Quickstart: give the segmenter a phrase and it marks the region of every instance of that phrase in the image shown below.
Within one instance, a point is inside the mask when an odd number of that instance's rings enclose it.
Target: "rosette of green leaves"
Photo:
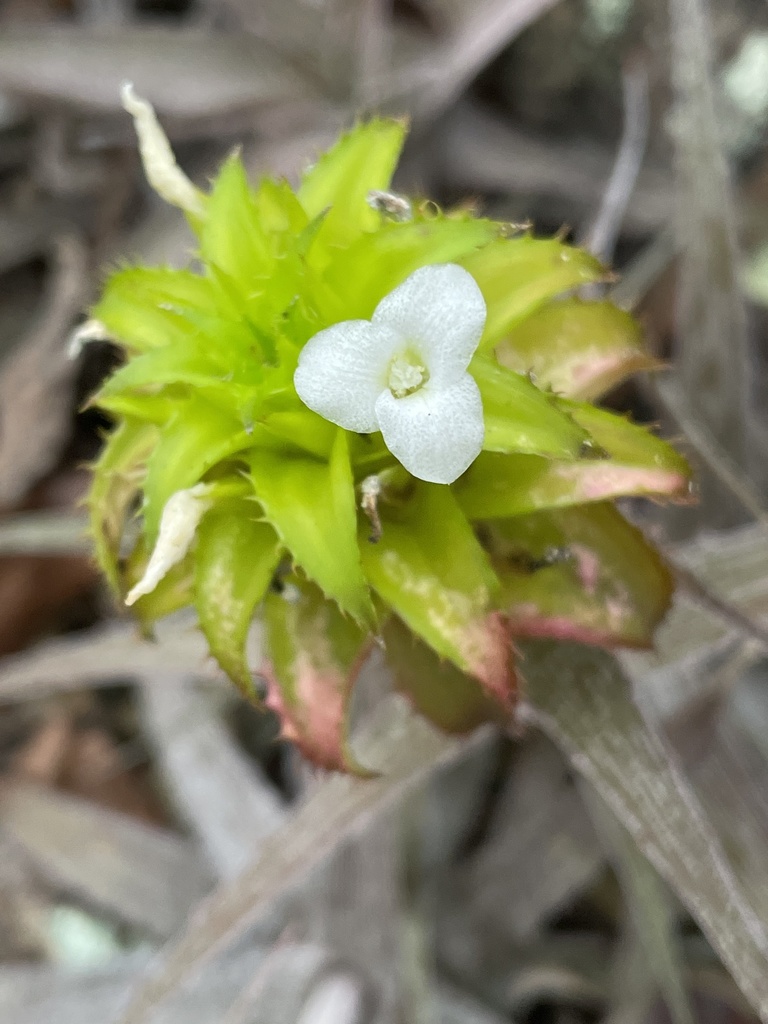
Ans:
[[[227,160],[191,222],[199,244],[190,268],[127,267],[112,274],[93,313],[125,350],[125,361],[94,399],[116,422],[96,465],[89,504],[97,558],[120,599],[143,573],[165,504],[176,491],[207,482],[209,503],[190,552],[135,609],[144,624],[186,605],[194,606],[213,655],[232,680],[251,698],[258,692],[245,653],[246,636],[255,614],[265,622],[267,702],[305,753],[324,767],[356,770],[346,739],[347,712],[356,675],[373,642],[380,639],[398,685],[422,712],[447,729],[461,731],[513,709],[517,689],[513,638],[532,635],[574,638],[603,645],[647,645],[671,595],[670,575],[659,556],[612,502],[625,494],[684,501],[689,494],[689,468],[678,452],[644,428],[588,403],[631,372],[649,366],[635,321],[610,303],[568,297],[581,287],[606,279],[606,270],[592,256],[557,239],[538,239],[462,210],[443,214],[430,203],[414,204],[410,219],[394,219],[369,204],[369,193],[387,189],[406,133],[403,122],[377,119],[354,128],[307,171],[297,191],[272,178],[250,185],[238,155]],[[453,486],[428,484],[408,477],[376,435],[350,435],[304,407],[292,384],[301,347],[318,331],[342,320],[369,318],[378,302],[418,267],[446,261],[463,265],[479,284],[489,308],[485,334],[470,369],[483,394],[485,451]],[[360,485],[372,475],[379,480],[380,539],[371,542],[371,524],[360,507]],[[141,526],[133,549],[124,553],[127,522],[138,510]]]

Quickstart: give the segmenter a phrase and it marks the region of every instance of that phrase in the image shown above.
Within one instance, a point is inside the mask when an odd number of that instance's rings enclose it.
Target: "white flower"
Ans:
[[[175,492],[167,501],[162,511],[157,540],[142,578],[125,597],[125,604],[130,606],[141,597],[152,592],[170,569],[184,558],[191,546],[198,526],[203,515],[212,506],[208,496],[211,489],[210,485],[200,483],[190,488]]]
[[[448,485],[463,473],[481,452],[484,435],[483,411],[479,388],[467,369],[480,341],[486,318],[486,305],[474,277],[456,264],[430,265],[417,270],[378,304],[371,321],[355,320],[338,323],[312,337],[301,352],[294,380],[299,397],[310,409],[347,430],[367,433],[381,430],[386,446],[412,475],[427,481]]]

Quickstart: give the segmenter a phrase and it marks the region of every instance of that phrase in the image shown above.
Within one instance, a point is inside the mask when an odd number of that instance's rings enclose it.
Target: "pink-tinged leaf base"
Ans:
[[[579,362],[574,361],[569,368],[570,378],[567,388],[552,388],[560,393],[584,401],[596,399],[633,375],[642,371],[657,370],[663,366],[659,361],[644,353],[625,351]]]
[[[510,627],[516,637],[523,639],[535,639],[544,638],[582,643],[588,645],[608,648],[625,647],[647,649],[652,646],[651,638],[638,640],[621,636],[622,612],[618,606],[614,607],[616,625],[614,630],[593,629],[565,616],[557,617],[542,616],[540,610],[535,604],[510,606]]]
[[[273,664],[264,662],[262,673],[267,685],[266,706],[276,714],[280,722],[280,737],[296,744],[306,758],[319,767],[333,771],[350,772],[359,776],[371,775],[354,758],[347,741],[347,702],[359,670],[367,655],[367,650],[361,654],[360,663],[346,676],[333,672],[320,673],[308,657],[300,658],[296,664],[295,691],[293,704],[289,704],[284,697]]]
[[[520,373],[532,372],[540,388],[568,398],[591,402],[634,373],[659,367],[660,363],[645,351],[640,325],[631,315],[607,301],[587,302],[575,297],[547,304],[518,325],[496,348],[496,355],[502,364]]]
[[[464,629],[457,632],[455,640],[467,673],[479,681],[485,693],[505,711],[512,711],[516,700],[517,693],[511,634],[508,621],[500,612],[492,612],[478,621],[468,623]]]
[[[626,521],[611,503],[525,516],[492,525],[489,536],[493,562],[503,586],[502,604],[508,617],[510,631],[514,637],[546,637],[609,647],[650,647],[654,631],[669,605],[674,584],[668,567],[640,531]]]
[[[631,495],[659,496],[674,502],[685,503],[692,501],[689,478],[681,472],[658,469],[622,466],[606,461],[589,464],[561,465],[556,468],[557,477],[570,488],[574,504],[597,501]]]
[[[349,618],[343,616],[334,602],[325,598],[319,588],[296,576],[290,579],[283,594],[268,593],[264,602],[267,657],[262,671],[268,687],[266,703],[279,717],[283,736],[293,741],[312,762],[327,769],[366,775],[367,771],[356,761],[348,742],[348,717],[351,694],[358,675],[370,649],[370,637]]]
[[[627,496],[646,496],[679,503],[695,501],[691,488],[691,470],[685,459],[667,443],[646,429],[610,412],[591,406],[563,400],[560,404],[591,436],[594,448],[577,461],[551,460],[532,455],[483,452],[455,486],[455,494],[465,514],[472,520],[492,520]],[[598,458],[601,449],[608,457]]]

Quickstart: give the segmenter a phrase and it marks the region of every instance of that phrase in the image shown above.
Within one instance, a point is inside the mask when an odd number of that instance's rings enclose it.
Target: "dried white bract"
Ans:
[[[479,388],[467,369],[479,343],[486,321],[486,305],[477,283],[467,271],[455,264],[429,265],[416,271],[379,303],[371,320],[344,321],[322,331],[309,340],[300,355],[294,381],[299,396],[308,407],[339,426],[357,432],[381,431],[387,447],[411,474],[426,481],[449,484],[468,468],[482,449],[484,434],[483,410]]]
[[[181,561],[190,549],[198,526],[203,515],[212,506],[208,496],[211,489],[210,485],[200,483],[191,488],[175,492],[164,505],[159,528],[158,538],[142,578],[125,597],[125,604],[130,606],[143,596],[152,592],[172,567]]]
[[[112,341],[111,335],[105,325],[96,319],[88,319],[71,332],[67,345],[67,357],[72,360],[79,357],[87,343],[95,341]]]
[[[121,88],[121,99],[123,107],[133,118],[146,177],[152,188],[168,203],[194,215],[202,215],[204,211],[204,196],[178,166],[168,139],[159,123],[154,110],[150,103],[138,96],[135,92],[132,83],[126,81]]]

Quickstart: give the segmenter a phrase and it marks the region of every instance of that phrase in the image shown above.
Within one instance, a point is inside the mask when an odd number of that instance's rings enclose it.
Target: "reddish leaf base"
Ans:
[[[307,659],[297,666],[297,683],[293,708],[286,702],[272,665],[267,660],[260,671],[267,683],[266,706],[276,714],[280,723],[280,737],[296,744],[306,758],[320,768],[368,777],[375,774],[358,763],[348,744],[348,713],[351,689],[370,650],[366,647],[347,679],[341,679],[333,672],[320,673]]]

